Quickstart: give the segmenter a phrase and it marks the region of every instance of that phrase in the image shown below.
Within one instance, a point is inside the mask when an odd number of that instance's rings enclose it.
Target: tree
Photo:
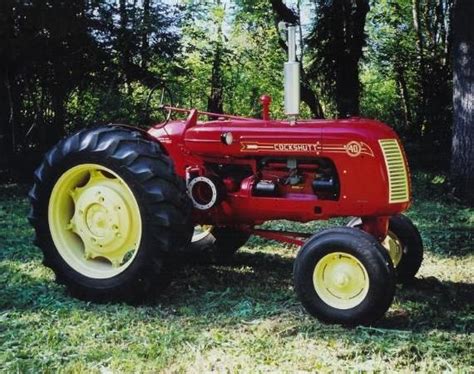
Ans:
[[[363,81],[364,89],[362,95],[362,106],[361,111],[366,115],[381,119],[396,127],[401,135],[411,140],[420,139],[421,131],[416,115],[420,100],[418,83],[416,34],[413,28],[412,15],[412,0],[380,0],[372,5],[371,10],[367,16],[366,26],[368,47],[363,64],[363,80],[370,77],[370,82]],[[377,104],[371,99],[379,93],[384,94],[377,98]]]
[[[304,67],[301,60],[300,72],[301,70],[300,79],[300,83],[301,97],[302,101],[306,103],[310,109],[312,114],[316,118],[324,118],[323,110],[319,100],[314,90],[311,86],[310,80],[308,78]],[[276,26],[281,20],[289,24],[299,24],[299,19],[298,14],[284,4],[283,0],[270,0],[271,5],[275,15],[275,22]],[[281,38],[278,44],[286,51],[288,50],[286,44]]]
[[[338,116],[358,115],[360,98],[359,63],[362,56],[362,49],[365,44],[366,35],[364,30],[366,15],[369,9],[368,0],[316,0],[316,7],[317,14],[314,28],[308,38],[308,47],[307,51],[311,53],[310,73],[326,92],[327,96],[335,102],[336,109]]]
[[[259,99],[262,94],[270,95],[273,99],[271,107],[272,117],[284,117],[282,84],[283,80],[283,66],[286,56],[280,45],[280,36],[276,27],[274,13],[268,1],[264,0],[251,1],[247,0],[237,0],[232,13],[232,30],[229,36],[228,44],[233,53],[234,58],[230,62],[227,77],[228,84],[225,95],[225,105],[230,112],[259,117],[262,112],[261,104]]]
[[[16,0],[4,1],[0,10],[1,18],[6,18],[2,28],[2,46],[1,50],[2,72],[4,72],[2,90],[7,98],[5,110],[8,114],[9,139],[11,143],[5,148],[14,153],[30,147],[26,134],[34,134],[42,140],[41,145],[45,148],[54,143],[65,133],[66,111],[66,102],[73,89],[85,79],[97,61],[97,43],[87,30],[90,26],[87,14],[90,9],[84,1],[69,2],[62,0],[55,0],[47,3],[39,1],[27,2]]]
[[[453,55],[453,131],[452,145],[451,176],[457,194],[472,202],[474,201],[474,67],[472,59],[474,52],[474,29],[471,24],[474,17],[474,3],[470,0],[457,0],[454,8],[453,23],[453,34],[454,38]]]
[[[14,67],[14,58],[11,52],[11,42],[14,32],[14,22],[13,7],[6,1],[0,4],[0,40],[4,41],[0,46],[0,136],[0,159],[4,162],[9,162],[14,151],[15,137],[14,129],[13,106],[11,87],[11,78]]]
[[[21,0],[6,0],[0,2],[0,160],[19,158],[20,163],[39,159],[33,152],[42,152],[58,141],[64,134],[91,123],[108,122],[121,118],[133,121],[138,118],[142,108],[144,87],[151,87],[160,81],[163,72],[171,69],[179,51],[179,26],[180,8],[155,0],[134,1],[128,0],[113,1]]]
[[[423,149],[423,153],[440,155],[436,162],[443,164],[449,157],[449,141],[451,137],[451,100],[452,96],[451,77],[452,76],[450,59],[451,47],[449,18],[451,13],[453,0],[412,0],[412,14],[413,28],[416,36],[417,56],[416,64],[412,65],[417,70],[416,82],[419,88],[419,104],[417,108],[417,134]],[[434,161],[430,156],[430,162]]]
[[[426,156],[426,166],[446,167],[453,138],[452,176],[459,192],[473,181],[462,174],[470,172],[471,127],[461,124],[469,121],[468,77],[470,68],[460,65],[461,46],[455,50],[457,71],[454,75],[457,92],[452,100],[451,17],[454,0],[372,0],[369,14],[367,0],[219,0],[174,2],[155,0],[76,0],[1,0],[0,5],[0,164],[11,163],[21,155],[21,160],[38,160],[37,156],[64,134],[91,124],[118,121],[147,125],[143,115],[144,104],[151,90],[164,82],[177,106],[207,108],[211,111],[256,116],[261,114],[260,96],[265,93],[273,97],[271,110],[274,117],[283,117],[283,64],[286,59],[286,45],[276,27],[279,21],[298,24],[309,37],[300,41],[302,117],[330,115],[358,114],[378,118],[392,125],[417,153],[416,157]],[[153,111],[161,96],[154,95],[149,106]],[[451,133],[453,104],[457,115]],[[467,32],[456,26],[457,36]],[[300,22],[311,14],[312,20]]]
[[[210,84],[210,94],[208,98],[207,111],[214,113],[223,113],[223,105],[224,87],[222,67],[223,62],[222,60],[224,35],[223,34],[222,25],[224,21],[225,11],[220,0],[216,0],[214,9],[213,10],[215,21],[217,25],[216,35],[216,39],[212,41],[213,48],[212,66]]]

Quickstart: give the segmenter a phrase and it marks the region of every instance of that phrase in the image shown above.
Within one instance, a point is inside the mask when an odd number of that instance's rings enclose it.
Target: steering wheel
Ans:
[[[173,106],[174,99],[170,89],[162,83],[159,83],[152,88],[149,93],[146,100],[143,112],[143,119],[146,124],[150,124],[154,122],[166,124],[171,118],[172,111],[164,107],[167,106]],[[159,93],[159,97],[157,99],[156,94]]]

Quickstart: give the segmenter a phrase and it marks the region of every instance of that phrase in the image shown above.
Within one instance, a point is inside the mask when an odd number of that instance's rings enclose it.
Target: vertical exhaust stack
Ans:
[[[287,26],[288,38],[287,37],[288,52],[288,61],[284,65],[284,89],[285,99],[284,103],[285,109],[285,114],[289,117],[291,122],[294,123],[299,114],[300,98],[300,67],[299,62],[296,61],[296,26]]]

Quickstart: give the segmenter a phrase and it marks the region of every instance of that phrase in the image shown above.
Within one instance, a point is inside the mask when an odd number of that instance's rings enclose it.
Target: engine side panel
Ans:
[[[293,126],[286,122],[255,120],[224,120],[204,122],[191,126],[185,121],[171,122],[165,126],[152,128],[149,133],[163,144],[174,161],[177,174],[190,179],[189,170],[193,169],[192,176],[209,175],[215,180],[222,180],[222,185],[217,190],[226,192],[219,204],[207,210],[195,210],[195,222],[214,224],[256,224],[275,219],[288,219],[302,222],[339,216],[389,216],[407,209],[410,201],[389,204],[389,174],[379,140],[389,139],[399,141],[397,135],[387,126],[375,121],[359,119],[329,121],[319,120],[300,122]],[[321,172],[321,160],[329,160],[333,171]],[[331,189],[331,183],[337,183],[337,188],[326,193],[318,189],[328,185]],[[223,136],[229,132],[232,136],[232,144],[225,144]],[[298,166],[292,171],[291,167],[285,168],[287,161],[289,166],[296,162]]]

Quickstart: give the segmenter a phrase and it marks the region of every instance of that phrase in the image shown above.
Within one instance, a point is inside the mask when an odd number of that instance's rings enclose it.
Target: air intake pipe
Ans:
[[[300,67],[299,63],[296,59],[296,26],[287,26],[287,31],[288,35],[287,39],[288,53],[288,61],[284,65],[284,88],[285,102],[284,100],[285,113],[290,119],[291,121],[295,121],[297,116],[299,115],[300,97]]]

